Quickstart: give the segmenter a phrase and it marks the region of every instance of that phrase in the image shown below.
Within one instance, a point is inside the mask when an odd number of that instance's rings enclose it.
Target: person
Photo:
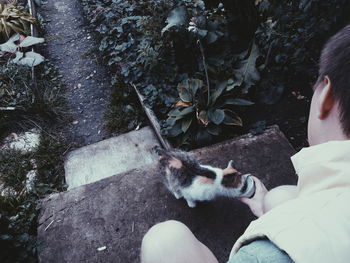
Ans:
[[[256,185],[256,194],[250,199],[245,198],[239,199],[249,206],[251,210],[258,218],[250,223],[244,234],[235,242],[229,257],[229,263],[245,262],[276,262],[281,263],[285,262],[320,263],[324,262],[341,263],[349,262],[350,256],[350,197],[350,24],[328,40],[322,50],[319,66],[319,76],[313,88],[314,92],[311,103],[308,126],[308,138],[310,146],[303,149],[291,158],[298,177],[298,182],[296,186],[287,185],[278,187],[268,191],[258,178],[254,178]],[[173,262],[210,263],[218,262],[214,255],[205,245],[198,241],[189,229],[182,223],[175,221],[168,221],[153,226],[143,238],[141,248],[141,263],[148,263]]]

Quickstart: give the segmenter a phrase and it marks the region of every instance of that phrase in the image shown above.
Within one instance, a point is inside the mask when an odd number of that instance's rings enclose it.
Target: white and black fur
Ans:
[[[197,201],[207,201],[215,199],[216,197],[223,196],[232,198],[243,197],[250,197],[254,195],[255,189],[254,182],[249,174],[245,174],[243,175],[233,168],[233,161],[230,161],[227,168],[223,169],[213,167],[209,165],[201,165],[191,154],[177,150],[165,150],[158,147],[154,150],[159,154],[159,168],[162,180],[164,184],[174,195],[178,199],[183,197],[186,200],[189,207],[195,207]]]

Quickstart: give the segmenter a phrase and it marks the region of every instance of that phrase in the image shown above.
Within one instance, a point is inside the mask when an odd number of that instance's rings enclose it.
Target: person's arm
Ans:
[[[257,178],[253,176],[255,183],[256,188],[255,195],[251,198],[239,198],[239,200],[248,205],[254,215],[258,217],[262,216],[262,215],[278,205],[296,197],[298,192],[297,191],[297,187],[293,185],[285,185],[274,188],[272,190],[268,191],[262,182]]]

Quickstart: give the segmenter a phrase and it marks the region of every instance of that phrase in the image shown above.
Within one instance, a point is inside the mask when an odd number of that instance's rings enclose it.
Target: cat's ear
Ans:
[[[159,160],[161,160],[167,156],[167,151],[164,149],[158,146],[155,146],[152,150],[159,156]]]
[[[170,160],[169,158],[168,164],[169,168],[181,169],[183,166],[183,164],[181,160],[177,158],[173,157]]]
[[[223,175],[234,174],[239,172],[234,168],[234,164],[233,160],[230,160],[228,164],[227,168],[223,169]]]

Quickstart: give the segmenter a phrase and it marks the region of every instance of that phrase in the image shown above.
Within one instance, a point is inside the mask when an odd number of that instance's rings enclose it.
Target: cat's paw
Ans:
[[[174,193],[174,195],[176,199],[180,199],[182,196],[180,194],[176,193]]]
[[[191,200],[186,200],[189,207],[192,208],[196,207],[196,202]]]

